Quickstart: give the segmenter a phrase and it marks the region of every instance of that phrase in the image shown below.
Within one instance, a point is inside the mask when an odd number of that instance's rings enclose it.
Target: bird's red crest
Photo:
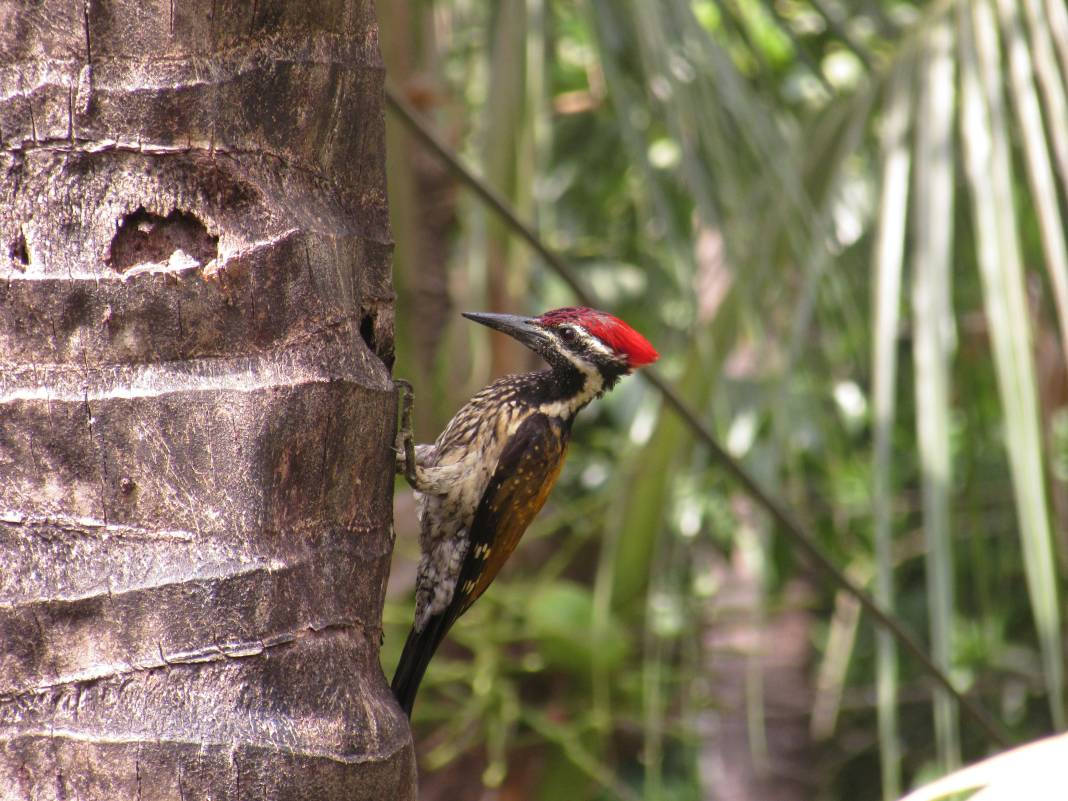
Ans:
[[[659,354],[643,336],[625,322],[607,313],[586,307],[566,307],[545,312],[537,319],[544,325],[552,327],[568,323],[580,325],[587,331],[617,352],[626,356],[630,367],[634,368],[653,363],[659,358]]]

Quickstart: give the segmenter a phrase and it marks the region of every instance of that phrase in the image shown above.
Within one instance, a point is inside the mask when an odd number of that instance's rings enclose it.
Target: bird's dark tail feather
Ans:
[[[421,631],[417,632],[414,628],[410,631],[391,683],[391,688],[395,697],[406,714],[410,719],[417,691],[433,655],[452,624],[445,613],[432,616]]]

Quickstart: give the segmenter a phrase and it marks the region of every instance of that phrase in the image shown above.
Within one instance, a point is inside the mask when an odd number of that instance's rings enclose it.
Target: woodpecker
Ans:
[[[620,378],[660,357],[649,342],[625,322],[604,312],[581,306],[551,310],[538,317],[466,312],[465,317],[513,337],[548,362],[548,369],[501,378],[483,389],[461,408],[433,444],[414,444],[410,427],[411,387],[401,381],[402,417],[397,446],[397,469],[418,494],[422,554],[417,577],[415,618],[392,682],[393,693],[409,718],[417,690],[430,660],[453,624],[489,586],[546,500],[562,468],[573,420],[580,409],[612,388]]]

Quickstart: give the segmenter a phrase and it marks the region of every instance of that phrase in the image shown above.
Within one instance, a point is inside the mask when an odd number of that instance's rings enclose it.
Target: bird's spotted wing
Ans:
[[[503,449],[494,473],[482,496],[469,532],[469,544],[449,609],[458,617],[484,592],[514,550],[526,529],[543,506],[562,468],[569,436],[569,424],[541,414],[534,414],[523,422]]]
[[[447,608],[429,618],[422,630],[410,632],[392,682],[392,689],[402,708],[410,716],[416,693],[431,658],[455,621],[485,591],[516,546],[522,535],[545,502],[563,464],[569,433],[569,424],[536,413],[523,422],[503,449],[494,473],[482,496],[469,532],[469,543],[451,602]]]

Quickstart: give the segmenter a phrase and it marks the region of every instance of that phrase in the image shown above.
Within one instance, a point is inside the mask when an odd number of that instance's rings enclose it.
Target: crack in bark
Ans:
[[[174,67],[188,65],[192,73],[207,62],[222,62],[216,76],[188,82],[147,83],[145,88],[184,87],[192,84],[212,86],[257,69],[257,65],[265,63],[288,66],[309,65],[337,68],[348,68],[358,74],[384,71],[383,63],[378,59],[367,61],[352,58],[352,53],[358,54],[365,49],[359,42],[347,40],[340,35],[326,33],[311,43],[297,44],[293,40],[299,36],[260,37],[249,44],[234,44],[204,53],[190,53],[179,55],[162,55],[152,58],[143,53],[129,54],[116,52],[95,58],[90,63],[96,66],[119,65],[119,71],[123,73],[130,64],[165,67],[164,74],[171,75]],[[77,57],[54,57],[48,63],[58,69],[64,67],[75,68],[87,62]],[[39,61],[34,58],[18,58],[5,62],[5,66],[22,71],[26,68],[39,66]],[[89,32],[86,26],[86,39],[89,40]]]
[[[181,393],[210,391],[255,392],[283,387],[289,388],[310,384],[331,384],[338,380],[319,364],[301,364],[297,358],[305,341],[321,341],[324,330],[334,333],[351,320],[346,320],[316,330],[303,332],[267,354],[251,354],[234,357],[205,357],[136,364],[95,365],[93,371],[97,381],[94,387],[86,387],[84,368],[60,364],[47,365],[47,386],[33,376],[11,375],[11,368],[0,379],[0,405],[16,401],[39,400],[82,402],[88,410],[90,401],[160,397]],[[358,385],[370,390],[392,392],[392,388],[376,382]]]
[[[34,608],[41,605],[77,603],[107,597],[111,599],[148,591],[167,588],[222,584],[229,580],[243,579],[256,574],[277,575],[292,571],[309,565],[311,560],[296,560],[288,562],[274,562],[268,561],[256,563],[241,570],[231,571],[221,569],[216,572],[202,572],[182,577],[178,580],[132,584],[114,592],[109,581],[103,593],[97,591],[81,594],[61,595],[54,591],[46,595],[28,596],[15,601],[7,602],[0,600],[0,610]],[[221,567],[233,562],[222,562]]]
[[[56,515],[33,516],[14,511],[0,509],[0,528],[8,527],[18,531],[28,532],[38,528],[45,529],[48,535],[54,529],[72,535],[98,538],[104,540],[116,538],[161,541],[194,542],[197,536],[194,532],[178,529],[154,529],[126,524],[113,523],[97,518]]]
[[[142,797],[142,788],[141,767],[140,763],[143,745],[140,742],[137,747],[135,758],[135,767],[136,795],[137,801],[141,801]]]
[[[55,785],[57,801],[66,801],[67,797],[65,779],[61,768],[57,767],[56,772],[56,781]]]
[[[108,524],[107,513],[107,466],[104,448],[98,446],[94,432],[94,419],[90,403],[88,387],[84,388],[84,406],[90,446],[96,450],[100,469],[99,482],[99,500],[102,518],[106,526]],[[87,365],[84,368],[86,373],[90,372]]]
[[[66,689],[80,694],[89,686],[162,670],[209,665],[264,656],[271,652],[296,646],[305,641],[326,637],[337,636],[344,632],[356,632],[358,636],[367,636],[367,628],[362,621],[349,620],[324,623],[310,623],[301,627],[256,640],[249,640],[233,644],[220,645],[214,644],[202,649],[166,654],[161,643],[157,643],[160,658],[158,662],[148,662],[140,664],[112,665],[103,670],[86,675],[75,675],[15,692],[0,694],[0,704],[15,704]]]
[[[390,762],[401,752],[407,749],[410,740],[406,733],[396,732],[396,745],[386,752],[362,756],[351,755],[323,749],[297,748],[267,740],[244,739],[237,742],[240,746],[292,757],[327,760],[342,765],[358,765]],[[186,745],[202,748],[207,745],[233,747],[235,742],[231,740],[220,742],[163,737],[129,736],[89,733],[72,730],[50,728],[47,733],[40,730],[18,732],[21,737],[48,737],[52,739],[99,744],[149,744],[156,747],[166,744]]]
[[[93,62],[92,54],[91,37],[90,22],[91,4],[92,0],[84,0],[83,9],[83,23],[86,51],[86,64],[91,66]]]
[[[37,133],[35,117],[32,100],[30,97],[26,97],[26,101],[28,108],[31,127],[31,135],[34,145],[37,146],[39,142]],[[18,145],[16,141],[16,150]]]
[[[74,103],[75,85],[68,86],[68,132],[69,140],[73,143],[75,139],[75,126]]]

